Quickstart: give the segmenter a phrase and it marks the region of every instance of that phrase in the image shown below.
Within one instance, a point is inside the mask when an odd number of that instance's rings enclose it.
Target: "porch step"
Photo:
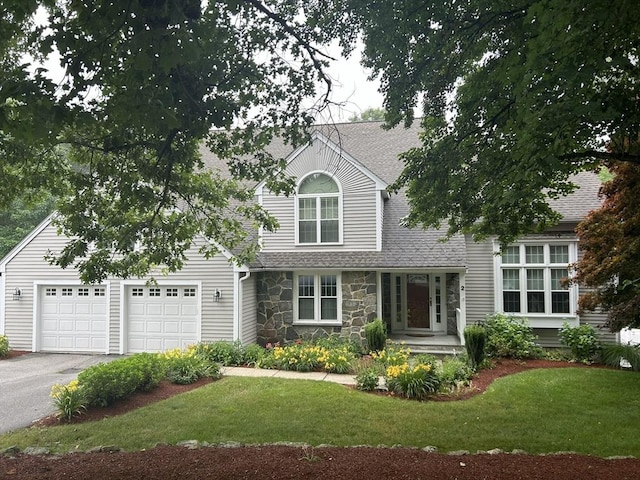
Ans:
[[[410,349],[411,353],[418,354],[431,354],[439,356],[452,355],[459,354],[465,352],[465,347],[461,345],[458,337],[453,335],[438,335],[419,337],[409,335],[403,332],[399,332],[389,336],[392,341],[401,343],[405,346]]]
[[[405,343],[405,346],[410,349],[412,354],[430,354],[438,356],[458,355],[465,352],[465,347],[460,345],[456,346],[446,345],[416,345]]]

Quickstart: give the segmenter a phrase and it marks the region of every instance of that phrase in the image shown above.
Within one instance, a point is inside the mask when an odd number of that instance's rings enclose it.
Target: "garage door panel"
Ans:
[[[186,288],[173,286],[151,287],[137,287],[129,287],[126,291],[126,315],[125,319],[129,353],[160,351],[164,351],[176,348],[184,348],[197,342],[197,329],[199,314],[199,297],[195,295],[197,288],[190,286]],[[189,294],[185,295],[186,290]]]
[[[182,333],[189,334],[196,334],[197,330],[197,326],[196,323],[183,323],[182,326]]]
[[[198,309],[196,305],[183,305],[182,307],[181,314],[184,316],[190,316],[197,315],[197,313]]]
[[[163,314],[163,305],[161,304],[147,304],[146,309],[146,311],[147,315],[152,316],[162,316]]]
[[[129,308],[130,314],[133,315],[145,315],[144,304],[130,303]]]
[[[90,314],[91,310],[91,304],[79,303],[75,307],[75,313],[78,315],[86,315]],[[73,313],[74,311],[73,305],[61,305],[61,312],[68,313]]]

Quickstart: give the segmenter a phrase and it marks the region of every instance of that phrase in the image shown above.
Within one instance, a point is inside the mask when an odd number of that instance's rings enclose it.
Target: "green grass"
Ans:
[[[333,383],[285,379],[228,377],[203,387],[121,416],[90,423],[39,429],[31,428],[0,436],[0,449],[10,446],[45,446],[56,452],[65,452],[76,449],[84,450],[99,445],[115,445],[128,450],[148,448],[158,443],[174,444],[182,440],[194,439],[213,443],[235,441],[244,443],[303,442],[313,445],[329,443],[341,446],[366,444],[371,445],[436,446],[442,451],[465,449],[471,451],[499,448],[509,451],[518,447],[532,453],[571,451],[599,456],[622,455],[640,456],[640,444],[637,440],[637,427],[640,423],[640,376],[636,373],[601,369],[569,368],[530,371],[497,380],[485,393],[466,401],[450,402],[420,402],[377,396],[349,389]]]

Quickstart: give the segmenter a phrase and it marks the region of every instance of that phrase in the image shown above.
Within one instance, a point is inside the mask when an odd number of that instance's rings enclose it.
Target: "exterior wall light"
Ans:
[[[221,290],[217,289],[215,289],[214,294],[214,302],[219,302],[222,296],[222,294]]]
[[[18,301],[21,299],[22,293],[20,289],[16,287],[13,294],[13,299],[14,301]]]

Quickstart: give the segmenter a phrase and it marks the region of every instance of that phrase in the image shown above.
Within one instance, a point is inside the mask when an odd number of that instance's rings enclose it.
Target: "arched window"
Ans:
[[[298,243],[303,244],[326,243],[339,243],[341,238],[340,231],[340,210],[341,194],[337,182],[327,175],[322,173],[313,173],[302,180],[298,188]]]

